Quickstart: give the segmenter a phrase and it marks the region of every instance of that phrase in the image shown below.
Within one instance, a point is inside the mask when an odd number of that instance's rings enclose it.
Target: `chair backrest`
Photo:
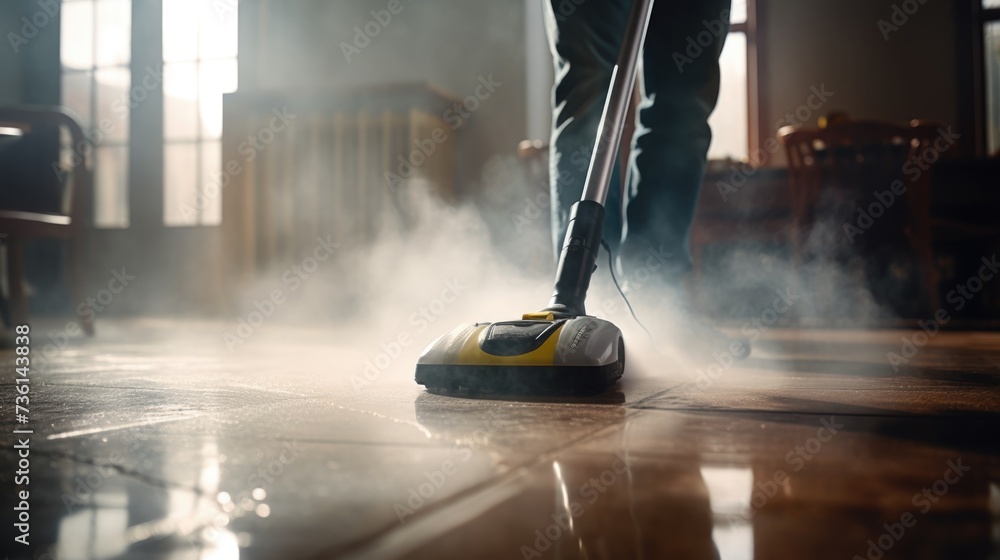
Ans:
[[[791,193],[796,214],[801,218],[809,215],[823,195],[840,192],[846,195],[871,196],[873,192],[889,190],[895,181],[903,181],[907,190],[919,191],[921,200],[929,188],[929,173],[922,173],[916,177],[908,171],[914,159],[922,156],[931,146],[938,133],[938,124],[916,120],[911,127],[875,121],[846,121],[821,129],[802,129],[786,127],[779,131],[787,155]]]
[[[61,107],[0,107],[0,174],[3,178],[3,187],[0,191],[0,209],[66,215],[71,217],[71,224],[76,227],[88,222],[93,179],[88,160],[89,142],[76,118]]]

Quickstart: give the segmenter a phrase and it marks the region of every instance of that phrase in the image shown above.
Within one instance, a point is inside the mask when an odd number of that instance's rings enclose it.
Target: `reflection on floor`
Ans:
[[[50,331],[36,328],[32,340],[35,365],[31,383],[30,547],[13,543],[10,523],[17,453],[12,444],[1,448],[5,551],[13,558],[89,559],[384,558],[723,558],[998,558],[1000,535],[1000,334],[940,333],[894,372],[886,353],[900,350],[902,331],[771,331],[750,360],[728,367],[682,371],[656,363],[632,366],[619,386],[601,397],[558,402],[469,399],[428,394],[412,383],[412,350],[391,361],[380,355],[378,343],[337,349],[329,332],[292,332],[283,341],[262,335],[231,353],[225,350],[220,326],[202,323],[102,321],[99,338],[45,353]],[[2,351],[4,404],[14,402],[14,354]],[[17,427],[9,405],[1,426],[8,435]]]

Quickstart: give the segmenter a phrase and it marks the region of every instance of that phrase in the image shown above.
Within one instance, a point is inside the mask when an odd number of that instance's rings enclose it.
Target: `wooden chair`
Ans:
[[[72,294],[77,306],[85,303],[84,278],[84,238],[92,189],[93,176],[85,157],[75,157],[70,170],[62,170],[62,181],[58,180],[61,192],[56,193],[59,208],[27,206],[11,198],[5,199],[0,209],[0,231],[8,236],[2,240],[6,249],[10,312],[9,324],[16,325],[26,323],[28,318],[24,281],[23,244],[25,240],[46,238],[67,240],[69,244],[69,270]],[[35,184],[50,184],[60,168],[60,130],[68,131],[71,149],[78,150],[87,145],[87,139],[75,118],[60,107],[0,107],[0,127],[9,133],[15,132],[11,144],[37,135],[44,147],[43,163],[51,160],[51,164],[27,170],[16,162],[1,171],[6,192],[26,193],[30,200]],[[79,317],[84,331],[89,337],[94,331],[92,318]]]
[[[815,221],[822,197],[838,192],[859,199],[876,191],[882,192],[890,189],[894,181],[902,181],[906,189],[904,194],[896,196],[893,205],[901,201],[905,204],[907,214],[903,233],[920,267],[932,312],[939,307],[937,290],[938,276],[934,267],[931,239],[931,174],[928,168],[915,177],[908,162],[924,157],[938,135],[939,124],[923,121],[913,121],[910,126],[874,121],[855,120],[837,123],[822,129],[783,128],[778,132],[787,154],[791,202],[797,231],[808,232]],[[802,242],[796,245],[795,263],[802,263]]]

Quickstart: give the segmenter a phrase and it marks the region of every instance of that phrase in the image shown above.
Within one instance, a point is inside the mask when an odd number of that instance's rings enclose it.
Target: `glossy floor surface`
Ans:
[[[99,337],[54,351],[51,330],[34,330],[30,412],[30,546],[15,544],[12,526],[17,452],[10,434],[0,450],[4,551],[10,558],[101,559],[373,558],[758,559],[781,558],[999,558],[1000,536],[1000,334],[940,332],[894,371],[887,358],[912,331],[772,330],[757,344],[753,358],[733,365],[679,367],[666,358],[637,355],[619,386],[598,398],[525,402],[431,395],[412,382],[413,347],[393,359],[379,343],[344,348],[329,331],[286,332],[280,338],[262,335],[228,353],[218,325],[176,321],[101,322]],[[1,351],[4,434],[20,427],[12,411],[15,377],[13,351]]]

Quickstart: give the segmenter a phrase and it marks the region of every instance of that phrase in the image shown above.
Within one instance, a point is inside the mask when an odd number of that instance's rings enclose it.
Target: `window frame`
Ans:
[[[97,222],[97,203],[92,211],[90,227],[96,230],[124,231],[196,228],[218,228],[222,223],[205,223],[199,212],[198,223],[182,224],[166,224],[166,189],[166,120],[163,73],[165,67],[163,37],[163,4],[169,0],[127,0],[130,7],[131,30],[129,36],[129,54],[127,63],[99,66],[96,45],[99,39],[97,32],[91,38],[94,57],[90,68],[70,68],[64,65],[61,53],[64,5],[60,3],[57,56],[58,80],[54,85],[52,103],[65,105],[63,77],[72,74],[89,77],[89,97],[85,130],[88,135],[87,157],[98,166],[97,151],[103,147],[123,148],[125,152],[124,186],[125,210],[124,219],[115,224]],[[122,119],[123,140],[105,140],[99,143],[93,141],[100,124],[98,120],[100,101],[96,95],[98,70],[120,69],[130,74],[125,89],[129,97],[127,118]],[[222,137],[212,138],[203,135],[199,116],[198,138],[191,141],[197,142],[199,163],[205,146],[213,142],[222,144]],[[220,60],[235,60],[237,87],[240,67],[239,51],[234,58],[205,57],[199,53],[197,68],[203,63]],[[137,88],[144,90],[142,100],[133,101],[132,97]],[[94,8],[91,26],[98,27],[98,10]],[[96,6],[101,0],[70,0]],[[203,187],[200,170],[195,176],[198,188]],[[99,185],[95,183],[92,197],[97,201]],[[155,83],[153,87],[146,83],[152,71]]]
[[[133,85],[135,60],[133,45],[133,29],[135,0],[128,0],[130,21],[129,36],[129,53],[127,62],[116,64],[100,65],[98,59],[99,28],[98,23],[99,11],[96,6],[104,0],[65,0],[60,2],[59,57],[59,104],[68,107],[66,103],[64,83],[66,76],[71,75],[88,77],[89,101],[86,115],[79,115],[85,119],[83,128],[88,140],[87,150],[90,154],[79,154],[90,158],[93,163],[95,171],[95,181],[91,195],[93,202],[88,222],[96,229],[127,230],[132,225],[133,218],[130,207],[131,190],[130,186],[131,180],[130,166],[133,152],[131,124],[133,114],[130,106],[128,110],[122,139],[110,139],[103,135],[103,121],[99,120],[101,110],[98,93],[98,72],[110,70],[123,70],[128,73],[128,85],[125,92],[131,92]],[[124,182],[125,212],[123,221],[114,223],[101,223],[98,219],[98,192],[99,184],[96,180],[96,172],[101,148],[119,148],[124,150]],[[63,8],[68,4],[91,4],[91,65],[85,68],[71,68],[64,65],[62,55],[62,20]],[[71,151],[80,150],[79,146],[64,146]],[[98,132],[102,132],[100,139],[95,139]]]
[[[239,65],[238,43],[236,53],[233,57],[205,56],[201,46],[202,33],[202,22],[199,18],[194,34],[196,42],[194,57],[175,60],[166,60],[163,41],[160,42],[160,57],[164,75],[164,84],[168,79],[170,66],[193,65],[196,94],[194,101],[196,108],[194,136],[167,138],[167,123],[166,88],[161,84],[164,98],[163,117],[163,129],[161,135],[163,165],[162,182],[163,212],[159,219],[165,228],[203,227],[218,227],[222,225],[222,212],[220,206],[218,221],[206,221],[206,207],[202,204],[195,204],[193,208],[196,214],[193,222],[171,223],[167,221],[168,211],[166,204],[167,191],[169,186],[167,181],[168,165],[167,149],[171,146],[193,146],[195,155],[194,187],[196,196],[205,189],[206,181],[202,175],[205,146],[218,143],[221,167],[223,133],[220,128],[218,137],[206,136],[201,110],[202,94],[202,68],[205,63],[230,62],[235,66],[237,86],[238,89]],[[233,9],[223,13],[217,10],[212,11],[219,17],[238,17],[238,10]],[[160,10],[160,27],[164,30],[166,19]]]
[[[733,26],[735,30],[745,33],[746,43],[747,83],[747,109],[748,121],[747,125],[748,143],[748,160],[752,154],[758,153],[764,141],[761,137],[760,114],[762,103],[763,93],[760,86],[759,77],[761,66],[758,44],[761,29],[758,11],[760,7],[759,5],[767,0],[746,0],[747,18],[744,23]]]
[[[759,85],[758,74],[760,70],[758,43],[759,29],[758,4],[767,0],[746,0],[746,21],[730,24],[727,33],[727,42],[729,35],[736,33],[743,34],[746,42],[746,84],[747,116],[747,153],[743,155],[748,161],[752,161],[751,156],[758,152],[763,140],[760,136],[760,111],[762,95]]]
[[[989,93],[989,75],[987,67],[986,44],[986,27],[992,24],[1000,25],[1000,7],[988,8],[983,6],[983,0],[973,0],[973,18],[977,29],[973,35],[976,40],[974,57],[976,74],[974,78],[974,87],[976,94],[976,122],[977,150],[987,157],[1000,152],[1000,146],[990,147],[990,109],[988,105]]]

